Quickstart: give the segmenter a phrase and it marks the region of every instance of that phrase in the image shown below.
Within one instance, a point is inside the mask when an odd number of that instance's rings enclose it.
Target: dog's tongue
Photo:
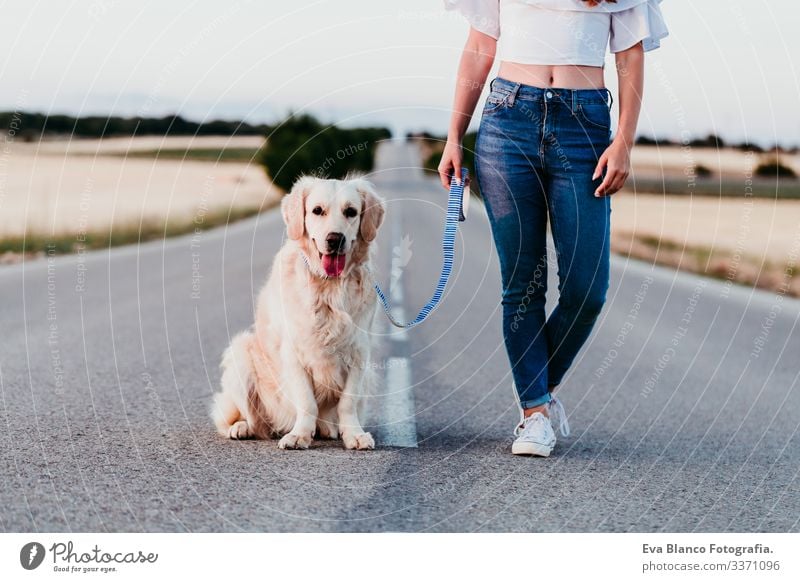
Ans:
[[[346,256],[342,254],[337,254],[335,255],[323,255],[322,260],[322,266],[326,273],[330,277],[336,277],[340,276],[345,267]]]

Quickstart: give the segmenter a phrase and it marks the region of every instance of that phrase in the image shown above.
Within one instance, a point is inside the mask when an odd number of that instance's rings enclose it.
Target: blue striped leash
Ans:
[[[468,207],[468,191],[465,199],[465,188],[469,176],[467,168],[462,168],[461,185],[457,182],[455,174],[451,179],[448,201],[447,213],[442,242],[443,254],[443,265],[438,283],[432,297],[413,321],[406,323],[398,322],[391,313],[391,309],[385,294],[378,283],[374,280],[374,287],[388,318],[393,325],[399,328],[409,329],[423,322],[439,304],[451,274],[454,258],[454,249],[458,223],[466,220],[466,211]]]

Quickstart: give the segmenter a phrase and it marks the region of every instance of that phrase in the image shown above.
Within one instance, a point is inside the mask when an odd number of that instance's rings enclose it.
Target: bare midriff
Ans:
[[[536,65],[524,64],[502,61],[499,69],[498,76],[504,79],[521,84],[544,88],[552,87],[570,89],[599,89],[605,86],[603,67],[575,65]]]

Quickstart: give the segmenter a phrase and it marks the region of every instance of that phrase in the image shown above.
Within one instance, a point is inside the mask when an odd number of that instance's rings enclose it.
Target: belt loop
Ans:
[[[610,104],[607,100],[607,105],[610,110],[612,108],[614,103],[614,99],[613,95],[610,90],[606,89],[610,102]]]
[[[508,96],[507,101],[508,106],[513,107],[515,103],[515,100],[519,92],[521,87],[521,83],[514,83],[514,87]]]
[[[578,100],[577,93],[578,92],[573,90],[571,93],[571,111],[574,115],[576,113],[578,105]]]

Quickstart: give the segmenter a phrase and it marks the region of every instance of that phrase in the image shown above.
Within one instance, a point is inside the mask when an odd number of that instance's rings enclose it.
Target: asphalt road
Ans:
[[[0,396],[0,530],[10,531],[798,531],[800,451],[800,342],[798,301],[615,258],[609,300],[596,329],[560,392],[570,414],[573,436],[561,441],[551,459],[515,458],[510,453],[510,434],[517,417],[500,333],[498,272],[485,215],[475,207],[459,238],[456,267],[443,305],[423,326],[400,335],[382,323],[375,337],[382,383],[369,404],[369,422],[380,446],[374,452],[349,452],[332,442],[319,442],[309,451],[280,451],[275,441],[226,441],[215,434],[206,411],[219,381],[219,356],[233,334],[251,323],[254,298],[284,234],[278,212],[198,235],[90,254],[35,261],[0,269]],[[434,287],[441,260],[439,245],[446,196],[435,181],[421,177],[413,150],[399,143],[382,149],[379,169],[372,177],[388,201],[389,219],[380,236],[382,280],[389,283],[393,255],[399,280],[392,293],[409,318],[424,304]]]

